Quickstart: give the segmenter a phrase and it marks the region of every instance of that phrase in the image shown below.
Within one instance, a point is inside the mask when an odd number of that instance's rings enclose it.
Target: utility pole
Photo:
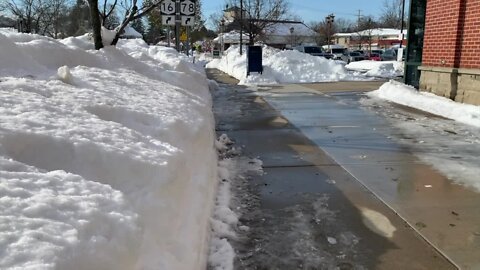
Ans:
[[[401,30],[400,35],[401,39],[400,42],[400,46],[398,47],[402,48],[403,42],[403,37],[404,21],[405,5],[405,0],[402,0],[402,7],[401,24]]]
[[[244,54],[243,53],[242,51],[243,41],[243,0],[240,0],[240,55]]]
[[[361,14],[362,10],[358,10],[358,14],[357,17],[358,15],[357,22],[357,28],[360,27],[360,22],[362,14],[361,16]]]

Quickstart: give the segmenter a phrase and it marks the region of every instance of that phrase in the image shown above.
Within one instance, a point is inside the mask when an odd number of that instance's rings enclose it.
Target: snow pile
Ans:
[[[88,35],[59,41],[39,36],[1,31],[0,36],[0,123],[0,248],[0,269],[199,269],[206,265],[208,230],[216,185],[216,155],[213,143],[214,128],[208,82],[202,70],[190,63],[168,48],[150,47],[140,40],[122,41],[120,48],[108,47],[99,51],[84,50],[91,46]]]
[[[346,69],[355,71],[366,72],[365,75],[369,77],[394,78],[399,76],[403,76],[403,62],[393,61],[377,61],[366,60],[360,61],[352,62],[345,66]]]
[[[218,193],[211,222],[212,237],[210,245],[209,260],[209,269],[222,270],[234,270],[234,265],[235,253],[231,242],[238,240],[236,230],[245,231],[249,231],[248,227],[240,224],[239,219],[240,213],[237,213],[240,206],[235,207],[232,192],[237,185],[241,185],[241,180],[245,181],[245,175],[249,173],[263,174],[262,161],[238,156],[239,152],[236,148],[232,146],[233,142],[229,139],[227,135],[223,133],[215,143],[219,155],[218,170]],[[236,213],[232,209],[237,211]]]
[[[480,127],[480,106],[459,103],[443,97],[441,97],[431,93],[421,92],[412,87],[392,80],[384,84],[378,90],[368,93],[368,96],[378,98],[384,99],[407,106],[411,107],[454,120],[477,127]]]
[[[240,80],[240,84],[269,84],[292,83],[300,83],[321,82],[345,80],[354,80],[365,79],[364,77],[350,73],[340,64],[332,60],[328,60],[322,57],[313,56],[293,50],[284,51],[265,46],[263,48],[263,74],[251,73],[247,78],[246,65],[246,53],[240,56],[238,46],[232,46],[226,51],[224,56],[220,59],[213,59],[207,66],[207,68],[217,68]]]
[[[403,116],[396,113],[392,115],[386,113],[389,118],[393,118],[394,125],[399,128],[406,138],[400,138],[399,142],[417,150],[413,151],[421,160],[431,165],[450,179],[455,182],[480,191],[480,184],[478,177],[480,170],[478,166],[478,156],[480,139],[478,135],[480,126],[480,106],[457,103],[449,99],[435,95],[431,93],[419,92],[413,88],[397,82],[392,81],[385,84],[378,90],[368,94],[372,99],[362,101],[363,105],[371,106],[380,101],[379,98],[422,110],[451,119],[458,122],[442,119],[437,119],[425,117],[418,119],[409,115]]]

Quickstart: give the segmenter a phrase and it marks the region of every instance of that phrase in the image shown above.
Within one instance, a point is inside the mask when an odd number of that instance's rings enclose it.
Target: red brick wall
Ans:
[[[426,20],[424,41],[423,58],[423,65],[442,67],[480,68],[480,0],[427,0]]]
[[[467,0],[466,3],[465,13],[465,17],[463,29],[463,35],[462,39],[460,64],[459,67],[464,68],[480,68],[480,0]]]

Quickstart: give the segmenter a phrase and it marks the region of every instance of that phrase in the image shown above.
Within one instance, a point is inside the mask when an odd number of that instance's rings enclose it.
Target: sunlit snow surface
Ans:
[[[442,97],[427,93],[421,93],[410,87],[396,82],[388,82],[377,91],[369,93],[370,99],[362,99],[361,102],[364,106],[384,115],[404,136],[400,138],[393,136],[397,141],[408,146],[422,160],[430,164],[454,182],[470,187],[480,193],[480,169],[479,165],[480,149],[480,106],[457,103]],[[420,116],[406,112],[401,113],[390,104],[384,101],[383,99],[425,111],[445,117]]]
[[[88,36],[60,40],[0,30],[0,207],[0,269],[194,269],[206,263],[208,226],[215,193],[216,157],[213,145],[213,120],[208,83],[202,68],[195,66],[172,49],[147,45],[141,40],[120,41],[118,46],[94,51]]]
[[[325,59],[324,57],[313,56],[294,50],[280,50],[267,46],[263,46],[262,54],[263,74],[253,72],[247,77],[247,60],[246,51],[240,56],[238,46],[232,46],[224,52],[224,56],[220,59],[214,59],[207,64],[207,68],[216,68],[239,80],[241,85],[261,85],[274,84],[297,83],[329,82],[336,81],[348,81],[371,80],[375,78],[394,78],[403,75],[403,62],[391,61],[371,61],[367,60],[363,61],[353,62],[347,65],[342,61]]]
[[[370,79],[358,72],[351,72],[346,70],[343,64],[337,61],[325,59],[324,57],[313,56],[294,50],[280,50],[267,46],[263,46],[263,67],[264,69],[262,74],[252,72],[247,78],[246,65],[246,52],[240,57],[238,46],[233,46],[226,50],[222,59],[215,59],[208,64],[206,68],[216,68],[240,80],[240,84],[254,85],[263,84],[326,82],[345,80],[368,80]]]

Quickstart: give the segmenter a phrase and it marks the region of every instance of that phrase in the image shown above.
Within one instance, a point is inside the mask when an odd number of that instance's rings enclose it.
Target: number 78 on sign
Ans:
[[[176,13],[176,1],[180,1],[180,14],[183,15],[189,16],[194,15],[195,11],[195,0],[161,0],[160,8],[161,14],[166,15],[172,15]]]
[[[181,15],[183,15],[190,16],[195,14],[195,1],[193,0],[181,0],[180,5],[180,11]]]

